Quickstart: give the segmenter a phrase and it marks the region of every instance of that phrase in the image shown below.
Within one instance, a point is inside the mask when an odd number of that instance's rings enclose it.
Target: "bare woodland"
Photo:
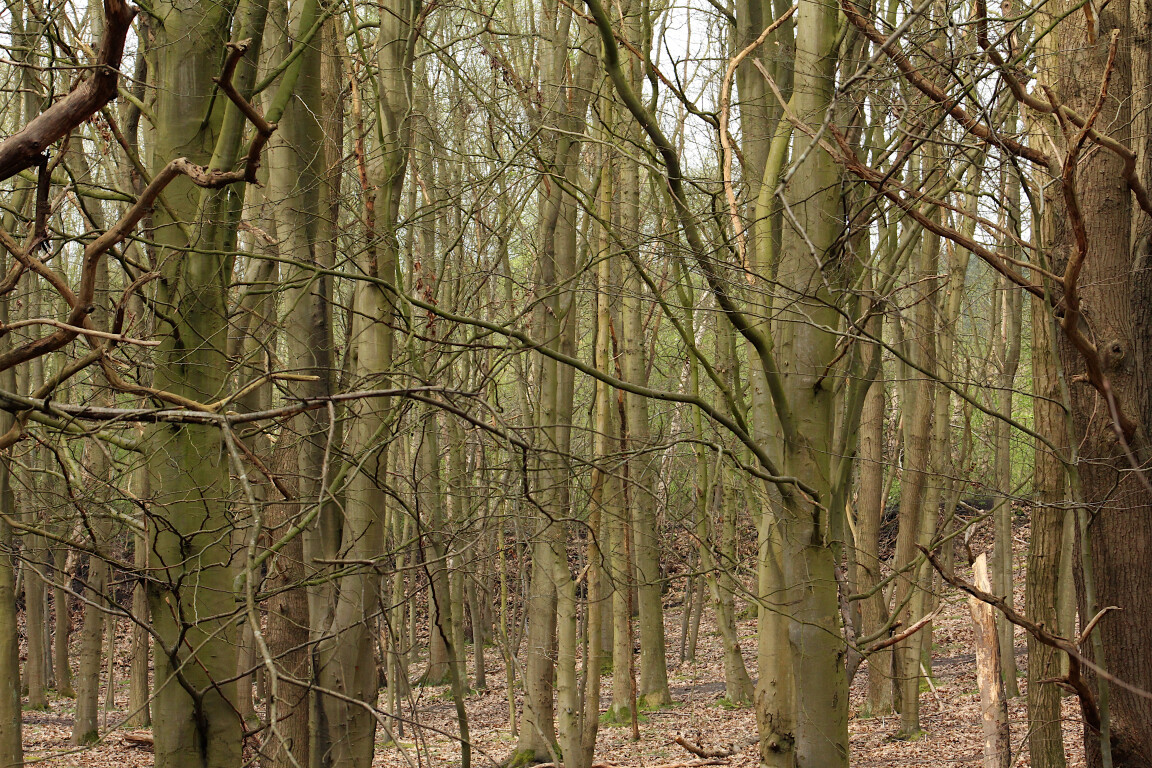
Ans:
[[[616,1],[206,0],[11,0],[0,14],[0,185],[0,768],[64,757],[32,747],[25,730],[67,708],[71,765],[84,765],[114,740],[163,768],[463,765],[599,767],[658,763],[612,750],[680,706],[677,682],[702,652],[744,741],[675,734],[665,768],[733,764],[806,768],[902,763],[898,747],[857,758],[863,721],[899,746],[929,738],[953,705],[937,691],[937,641],[972,659],[977,762],[992,766],[1152,768],[1152,382],[1152,10],[1125,0],[798,0]],[[435,688],[449,713],[432,724],[414,702]],[[453,744],[450,758],[428,748],[429,737]],[[474,738],[479,691],[490,701]]]

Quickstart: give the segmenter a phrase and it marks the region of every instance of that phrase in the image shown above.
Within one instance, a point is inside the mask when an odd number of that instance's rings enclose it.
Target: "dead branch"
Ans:
[[[731,757],[735,751],[731,748],[716,748],[712,749],[704,747],[701,743],[692,743],[682,736],[676,736],[673,741],[692,754],[704,759],[723,758]]]
[[[248,120],[256,128],[257,132],[251,143],[246,157],[243,180],[253,184],[257,183],[257,173],[263,148],[276,128],[276,124],[269,123],[237,90],[233,82],[233,74],[239,61],[251,45],[251,40],[247,39],[236,43],[228,43],[229,54],[222,75],[214,80]]]
[[[848,149],[843,135],[831,125],[829,131],[841,145],[841,152],[835,152],[826,147],[846,169],[895,204],[926,229],[970,251],[1014,284],[1037,297],[1046,300],[1050,298],[1045,292],[1043,287],[1032,282],[1008,265],[1000,255],[954,229],[934,220],[918,209],[921,204],[941,206],[940,202],[924,196],[915,197],[902,195],[891,179],[863,163]]]
[[[901,642],[919,631],[936,617],[943,608],[939,607],[923,617],[904,630],[900,632],[873,644],[860,652],[866,656]]]
[[[121,739],[127,746],[150,751],[154,750],[154,740],[152,734],[142,731],[140,732],[129,732],[121,734]]]
[[[93,329],[73,326],[51,318],[34,318],[0,325],[0,335],[19,328],[37,325],[48,325],[91,337],[142,346],[158,346],[161,342],[153,340],[144,340],[131,338],[118,333],[105,332]]]
[[[440,394],[468,396],[468,392],[440,386],[417,386],[386,389],[362,390],[321,397],[299,399],[280,407],[259,411],[243,413],[228,412],[222,413],[206,408],[189,409],[181,408],[113,408],[62,403],[46,398],[29,397],[0,389],[0,411],[17,413],[32,411],[72,421],[139,423],[174,423],[236,425],[284,418],[325,407],[329,404],[366,399],[393,397],[410,397],[418,399],[429,394]],[[450,408],[449,404],[438,403],[441,407]]]
[[[1061,122],[1068,122],[1083,129],[1092,142],[1120,157],[1124,162],[1123,176],[1128,187],[1142,210],[1152,216],[1152,199],[1137,173],[1137,154],[1120,141],[1099,133],[1085,118],[1056,98],[1047,87],[1040,86],[1045,93],[1045,100],[1028,92],[988,39],[986,1],[975,0],[977,42],[998,70],[1017,101],[1042,114],[1052,114]]]

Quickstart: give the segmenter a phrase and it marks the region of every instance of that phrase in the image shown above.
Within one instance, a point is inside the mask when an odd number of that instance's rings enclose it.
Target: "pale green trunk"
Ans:
[[[806,157],[788,193],[804,238],[790,232],[784,242],[777,280],[797,299],[781,323],[779,361],[788,407],[795,420],[794,431],[784,431],[784,473],[803,478],[827,500],[831,497],[830,450],[834,428],[834,377],[826,375],[836,357],[838,313],[834,308],[839,297],[829,291],[844,276],[838,247],[840,212],[839,169],[832,157],[816,147],[809,152],[809,139],[797,137],[796,155]],[[783,574],[792,606],[788,634],[795,681],[795,764],[800,768],[831,768],[848,765],[847,690],[835,567],[839,549],[830,538],[832,523],[825,508],[805,502],[789,488],[783,488],[785,519],[782,525]],[[837,8],[806,0],[798,5],[794,106],[801,119],[819,122],[831,104],[836,66]]]
[[[894,618],[903,625],[909,625],[919,617],[914,614],[923,604],[918,595],[919,569],[912,567],[919,554],[915,546],[920,543],[930,515],[934,518],[938,511],[926,508],[932,476],[932,443],[935,387],[929,377],[936,367],[936,338],[932,330],[936,326],[935,293],[939,238],[926,237],[921,240],[912,278],[917,286],[916,302],[906,341],[910,358],[928,374],[910,373],[903,389],[902,406],[904,425],[904,466],[902,471],[899,522],[894,567],[902,573],[896,580],[894,592]],[[916,738],[919,734],[920,637],[912,636],[894,646],[896,697],[901,717],[898,735],[902,738]]]
[[[873,593],[860,601],[862,636],[868,638],[880,633],[888,620],[888,607],[884,599],[886,593],[880,586],[882,576],[879,554],[879,539],[884,503],[884,425],[886,405],[885,384],[881,369],[877,368],[876,378],[865,396],[859,431],[859,483],[856,510],[857,529],[856,542],[857,589],[861,594]],[[867,713],[876,716],[888,715],[893,710],[893,656],[890,649],[881,649],[867,658],[868,676]],[[870,346],[865,358],[870,366],[872,356],[880,356],[884,317],[878,313],[869,319],[866,330],[878,341]]]
[[[628,450],[643,451],[628,459],[628,498],[632,520],[640,650],[640,672],[638,690],[640,701],[645,706],[660,707],[671,703],[666,658],[659,554],[661,546],[656,509],[656,453],[649,450],[650,439],[648,398],[628,392],[625,396],[625,431]],[[648,377],[646,341],[644,334],[643,314],[647,303],[643,298],[639,274],[641,225],[639,164],[630,153],[624,153],[619,160],[620,188],[617,197],[619,209],[619,229],[633,262],[624,265],[622,291],[621,366],[624,380],[646,386]],[[623,4],[623,35],[642,51],[648,49],[651,42],[642,39],[642,32],[648,28],[645,4],[633,0]],[[625,119],[619,127],[628,143],[640,144],[640,130],[634,119]],[[642,75],[639,59],[629,56],[626,68],[633,89],[639,89]]]
[[[996,540],[991,563],[991,575],[994,593],[1011,597],[1014,589],[1013,558],[1012,508],[1011,504],[1012,484],[1011,428],[1002,420],[996,420],[995,437],[995,486],[1000,496],[994,514]],[[1023,299],[1020,292],[1011,288],[1006,279],[1001,279],[1002,290],[997,300],[1001,308],[1001,336],[995,340],[999,358],[997,410],[1005,418],[1012,418],[1013,388],[1020,359]],[[997,613],[996,624],[999,647],[1001,672],[1007,698],[1014,698],[1020,695],[1015,657],[1014,626]],[[1006,170],[1008,176],[1005,193],[1007,229],[1017,234],[1020,226],[1020,180],[1014,172]],[[1005,249],[1010,257],[1019,259],[1023,256],[1019,248],[1009,246]],[[1006,130],[1012,133],[1016,126],[1015,114],[1007,121]]]
[[[155,748],[157,768],[231,768],[241,761],[241,723],[233,703],[235,684],[223,682],[235,676],[237,661],[234,631],[228,616],[235,606],[234,562],[229,531],[235,522],[225,505],[229,494],[228,464],[220,432],[215,426],[168,424],[150,428],[147,454],[153,500],[150,533],[151,576],[148,599],[155,632]],[[165,190],[166,205],[155,212],[155,233],[165,274],[155,298],[166,310],[157,330],[164,341],[156,352],[154,386],[196,401],[213,402],[227,393],[227,291],[232,263],[221,253],[234,246],[233,191],[203,195],[181,177]],[[216,148],[224,107],[212,78],[218,75],[230,20],[229,9],[220,5],[163,2],[153,6],[155,39],[150,70],[156,82],[171,86],[155,90],[155,128],[151,166],[154,171],[181,155],[196,163],[206,164]],[[229,143],[238,146],[240,125]]]

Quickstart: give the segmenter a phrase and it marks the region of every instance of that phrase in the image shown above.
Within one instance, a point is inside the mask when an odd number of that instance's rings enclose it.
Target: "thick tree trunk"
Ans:
[[[151,571],[149,606],[155,632],[155,751],[157,768],[230,768],[240,762],[242,724],[233,703],[237,660],[232,612],[236,604],[234,556],[230,532],[235,521],[228,507],[229,471],[220,428],[207,425],[175,424],[152,426],[146,443],[152,498],[149,536]],[[155,299],[166,311],[156,330],[163,340],[155,355],[154,386],[198,402],[213,402],[228,390],[226,293],[230,280],[238,200],[230,191],[196,190],[187,179],[177,178],[165,191],[166,205],[157,207],[154,220],[159,263],[164,264]],[[220,98],[213,78],[219,75],[221,53],[230,33],[231,10],[220,5],[161,3],[153,7],[155,39],[149,69],[156,83],[181,84],[179,88],[157,88],[153,110],[155,129],[150,166],[155,170],[180,156],[202,165],[212,160],[229,169],[238,157],[244,122],[237,109]],[[243,94],[254,77],[254,64],[248,63],[237,73],[236,86]],[[245,3],[236,14],[247,25],[250,8]],[[254,33],[258,44],[263,18]]]
[[[784,472],[813,484],[824,500],[831,496],[830,448],[833,440],[834,387],[824,376],[836,357],[836,328],[840,321],[830,287],[843,276],[837,226],[830,226],[831,211],[839,210],[839,171],[833,159],[817,147],[810,150],[808,137],[797,137],[796,154],[806,159],[789,192],[802,236],[791,232],[785,239],[777,279],[796,299],[780,322],[778,359],[792,423],[784,426]],[[795,688],[795,764],[800,768],[848,766],[845,656],[846,650],[841,634],[837,580],[834,573],[839,547],[830,538],[832,527],[825,508],[807,504],[790,488],[782,488],[785,518],[781,527],[783,574],[791,604],[788,634]],[[796,110],[801,119],[820,121],[830,105],[836,64],[836,9],[813,2],[801,2],[797,11]]]
[[[1131,247],[1132,201],[1124,180],[1123,161],[1111,153],[1086,151],[1081,154],[1074,182],[1087,239],[1087,255],[1078,282],[1082,310],[1077,322],[1085,325],[1099,355],[1103,374],[1109,378],[1117,412],[1136,423],[1122,445],[1116,434],[1112,404],[1084,382],[1084,359],[1064,335],[1060,345],[1061,362],[1069,384],[1073,422],[1072,444],[1079,452],[1078,468],[1086,514],[1092,521],[1080,529],[1089,535],[1077,541],[1085,577],[1079,581],[1081,623],[1107,605],[1121,608],[1104,617],[1084,647],[1094,661],[1126,684],[1113,686],[1098,678],[1094,682],[1109,710],[1112,764],[1121,768],[1152,766],[1152,701],[1135,691],[1152,690],[1151,637],[1146,630],[1152,614],[1152,575],[1146,543],[1152,541],[1152,497],[1130,466],[1129,449],[1140,464],[1149,454],[1148,424],[1152,422],[1152,389],[1147,385],[1147,361],[1152,358],[1152,285],[1147,276],[1149,252],[1145,238]],[[1110,40],[1106,30],[1120,29],[1122,38],[1103,110],[1109,114],[1109,135],[1122,142],[1129,141],[1129,115],[1144,108],[1145,92],[1132,104],[1129,4],[1102,8],[1095,40],[1088,40],[1082,19],[1068,18],[1058,27],[1060,50],[1080,49],[1083,55],[1059,58],[1057,94],[1067,103],[1086,114],[1096,101]],[[1078,255],[1069,216],[1055,213],[1057,229],[1053,241],[1058,269]],[[1090,766],[1101,765],[1100,739],[1087,728],[1085,737]]]

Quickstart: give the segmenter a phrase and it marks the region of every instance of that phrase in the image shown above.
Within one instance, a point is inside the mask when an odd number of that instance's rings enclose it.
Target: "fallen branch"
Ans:
[[[704,759],[724,758],[731,757],[735,751],[731,748],[725,748],[709,749],[698,743],[694,744],[682,736],[676,736],[673,741],[692,754]]]
[[[33,411],[70,421],[141,423],[177,423],[235,425],[283,418],[325,407],[329,402],[334,403],[373,398],[396,397],[418,397],[422,394],[453,394],[467,397],[469,392],[438,386],[416,386],[374,390],[362,390],[315,398],[302,398],[280,407],[248,413],[220,412],[203,409],[155,408],[119,408],[60,403],[47,398],[35,398],[0,390],[0,411],[14,412]]]
[[[140,731],[142,732],[128,732],[121,734],[121,741],[130,747],[152,751],[154,748],[154,739],[151,733]]]

